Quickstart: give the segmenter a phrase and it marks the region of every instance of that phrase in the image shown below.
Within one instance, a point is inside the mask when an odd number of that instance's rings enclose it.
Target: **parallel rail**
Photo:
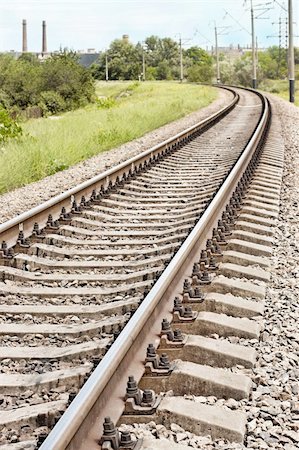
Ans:
[[[137,381],[141,378],[143,369],[141,365],[135,362],[139,355],[144,355],[147,343],[153,341],[157,338],[162,317],[169,315],[169,301],[172,293],[185,277],[197,256],[204,247],[206,240],[217,223],[237,184],[248,166],[259,150],[265,138],[270,121],[271,111],[267,100],[262,94],[255,92],[262,100],[262,111],[259,122],[253,134],[246,147],[219,190],[190,234],[171,261],[133,316],[51,432],[39,449],[44,450],[78,449],[86,437],[87,430],[93,427],[97,430],[97,437],[100,438],[99,428],[101,419],[108,413],[116,423],[122,412],[122,405],[121,392],[124,393],[128,374],[132,373],[134,367],[134,375]],[[122,164],[100,176],[63,195],[56,198],[60,209],[63,202],[68,203],[71,195],[79,196],[97,186],[101,186],[133,168],[164,152],[173,145],[186,139],[192,134],[198,132],[219,118],[220,112],[197,125],[158,146],[127,162]],[[31,211],[35,218],[29,217],[29,213],[21,216],[14,221],[10,221],[10,228],[14,229],[23,223],[28,233],[37,217],[41,217],[50,206],[48,202],[42,206]],[[3,236],[10,231],[7,223],[0,227],[0,236]],[[222,109],[221,115],[226,114],[237,102],[236,96],[229,107]],[[85,448],[92,449],[89,445]]]
[[[34,225],[38,224],[39,228],[44,228],[47,224],[49,215],[51,215],[54,221],[60,219],[63,207],[66,213],[70,213],[74,201],[80,205],[83,196],[87,202],[93,194],[108,189],[133,174],[155,161],[180,145],[186,143],[189,139],[198,135],[210,127],[232,110],[238,101],[239,95],[232,89],[224,87],[234,94],[232,101],[225,107],[214,114],[174,136],[128,160],[92,178],[61,194],[56,196],[36,207],[0,225],[0,256],[1,254],[1,245],[4,241],[8,249],[14,246],[18,240],[19,232],[22,231],[25,238],[31,236],[33,231]]]

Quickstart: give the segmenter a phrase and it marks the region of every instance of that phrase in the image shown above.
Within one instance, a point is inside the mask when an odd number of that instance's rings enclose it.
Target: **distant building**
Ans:
[[[229,46],[218,47],[219,54],[224,54],[224,55],[233,59],[242,56],[244,53],[251,52],[251,46],[239,46],[241,45],[233,46],[232,44]],[[207,52],[212,55],[215,55],[215,48],[213,45],[210,50],[208,48]],[[258,51],[265,51],[268,49],[264,48],[258,48]]]

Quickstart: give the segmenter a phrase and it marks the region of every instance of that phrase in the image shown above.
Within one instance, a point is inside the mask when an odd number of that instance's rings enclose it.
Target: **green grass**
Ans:
[[[0,194],[40,179],[71,166],[81,161],[141,136],[147,132],[181,117],[193,111],[206,106],[217,97],[216,88],[171,82],[149,82],[143,83],[121,82],[98,82],[97,87],[98,103],[89,105],[85,108],[66,113],[58,117],[31,120],[23,124],[24,136],[18,141],[12,140],[0,149]]]
[[[282,98],[288,101],[289,101],[289,81],[287,80],[271,80],[269,79],[264,81],[260,84],[259,89],[264,91],[269,92]],[[295,86],[296,89],[295,94],[295,105],[299,107],[299,81],[297,80],[296,79]]]

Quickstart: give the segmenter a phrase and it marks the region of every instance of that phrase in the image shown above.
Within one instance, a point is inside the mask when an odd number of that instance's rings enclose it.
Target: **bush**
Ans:
[[[42,109],[44,115],[48,115],[57,114],[65,110],[66,108],[66,104],[62,96],[58,93],[54,91],[43,91],[40,96],[41,100],[39,103],[39,105]]]
[[[7,110],[9,109],[10,105],[10,100],[9,96],[6,92],[1,89],[0,90],[0,106],[1,106]]]
[[[70,110],[85,105],[89,102],[93,101],[95,97],[95,86],[90,71],[79,65],[77,54],[64,50],[59,53],[53,55],[41,63],[35,55],[29,54],[22,55],[17,59],[12,58],[11,55],[4,55],[0,54],[0,103],[8,110],[14,109],[25,110],[30,107],[35,107],[39,105],[42,109],[45,115],[52,114],[56,114],[66,110]]]
[[[211,66],[205,65],[192,65],[188,70],[188,81],[195,82],[211,82],[211,81],[213,74],[213,70]]]
[[[11,118],[6,110],[1,106],[0,107],[0,143],[5,143],[8,139],[17,137],[22,135],[22,128]]]
[[[101,97],[96,100],[97,107],[100,109],[108,109],[114,107],[116,104],[116,100],[112,97]]]

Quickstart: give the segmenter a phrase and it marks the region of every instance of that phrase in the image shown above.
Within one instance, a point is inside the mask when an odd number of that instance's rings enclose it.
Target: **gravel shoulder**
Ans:
[[[218,99],[206,107],[188,115],[181,119],[177,120],[146,134],[140,138],[134,140],[119,147],[103,153],[89,159],[37,182],[25,186],[4,194],[0,196],[0,224],[24,212],[78,184],[83,182],[116,165],[136,155],[169,138],[175,134],[189,127],[211,115],[226,105],[232,97],[232,93],[220,89]]]

